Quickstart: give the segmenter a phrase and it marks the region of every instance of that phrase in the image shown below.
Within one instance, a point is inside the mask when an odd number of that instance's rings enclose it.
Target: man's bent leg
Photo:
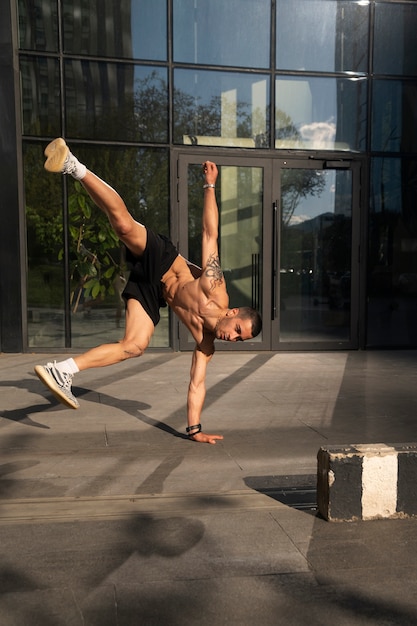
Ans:
[[[127,301],[125,335],[120,342],[98,346],[73,359],[79,371],[95,367],[102,367],[120,362],[130,358],[141,356],[148,346],[154,331],[154,326],[151,320],[139,302],[133,299]],[[70,408],[76,409],[80,406],[77,400],[73,395],[71,387],[73,375],[69,372],[63,371],[62,365],[66,362],[57,363],[53,362],[44,366],[36,365],[35,371],[41,381],[47,386],[57,399]]]
[[[91,368],[112,365],[130,358],[142,356],[148,346],[154,331],[154,325],[140,303],[134,299],[129,299],[127,302],[125,322],[125,334],[123,338],[120,342],[112,344],[104,344],[92,349],[81,355],[73,358],[80,371]]]

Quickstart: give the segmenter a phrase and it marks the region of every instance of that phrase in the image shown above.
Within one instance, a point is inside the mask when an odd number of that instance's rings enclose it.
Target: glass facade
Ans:
[[[269,82],[267,76],[260,74],[249,74],[201,70],[177,69],[174,72],[174,99],[173,103],[174,123],[174,142],[178,144],[203,145],[250,148],[267,146],[269,142]]]
[[[368,66],[369,2],[322,0],[277,0],[276,19],[276,66],[277,70],[325,72],[340,72],[367,73]]]
[[[270,41],[271,5],[270,0],[212,0],[205,2],[198,0],[174,0],[173,5],[173,62],[203,65],[228,66],[247,68],[270,68]]]
[[[275,135],[277,148],[317,150],[343,150],[356,152],[365,150],[366,137],[367,86],[364,78],[296,77],[279,77],[276,81],[276,124]]]
[[[417,189],[417,143],[416,139],[417,121],[417,50],[415,44],[415,30],[417,23],[417,5],[412,2],[391,3],[387,2],[375,2],[374,11],[373,67],[371,123],[369,232],[367,345],[377,347],[417,346],[417,336],[414,323],[417,301],[417,269],[416,265],[417,235],[417,208],[415,200]]]
[[[224,231],[222,255],[236,270],[230,289],[248,297],[255,287],[241,278],[255,256],[256,272],[265,272],[271,256],[261,227],[272,220],[270,199],[282,196],[285,179],[273,176],[275,160],[288,156],[308,161],[312,158],[326,160],[357,162],[362,168],[358,203],[353,189],[352,211],[360,212],[361,264],[361,290],[355,305],[361,310],[362,346],[417,346],[412,320],[417,302],[417,271],[414,267],[417,236],[416,182],[417,144],[417,50],[415,43],[417,0],[209,0],[15,0],[20,77],[17,108],[21,117],[27,268],[26,291],[27,347],[84,349],[106,340],[119,338],[125,324],[120,294],[126,274],[123,250],[113,238],[103,216],[89,202],[79,184],[43,172],[43,147],[56,136],[64,136],[77,156],[118,191],[136,218],[165,234],[176,232],[175,172],[169,168],[175,154],[200,151],[202,159],[223,156],[252,159],[245,167],[232,166],[224,180],[245,179],[233,201],[254,211],[258,232],[253,237],[238,205],[232,221],[249,257],[241,260]],[[151,345],[165,347],[172,345],[166,308]],[[294,215],[302,211],[310,192],[301,193]],[[290,318],[282,333],[298,336]],[[189,220],[198,224],[194,206],[189,205]],[[264,306],[269,306],[267,287],[263,289]],[[230,186],[221,190],[223,200],[229,196]],[[350,175],[337,173],[335,181]],[[195,239],[183,243],[194,248]],[[330,199],[334,185],[325,191]],[[243,172],[251,172],[249,184]],[[248,189],[256,189],[256,201]]]

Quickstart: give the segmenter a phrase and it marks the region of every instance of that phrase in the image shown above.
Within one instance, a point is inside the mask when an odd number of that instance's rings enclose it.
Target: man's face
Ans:
[[[234,342],[247,340],[252,338],[252,325],[251,321],[247,319],[243,320],[236,315],[226,316],[220,320],[216,330],[216,338],[221,340]]]

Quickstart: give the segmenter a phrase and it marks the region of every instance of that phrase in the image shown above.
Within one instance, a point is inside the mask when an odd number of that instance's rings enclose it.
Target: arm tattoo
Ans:
[[[211,285],[210,290],[214,290],[218,286],[223,283],[223,273],[220,266],[220,261],[218,255],[211,254],[206,265],[205,274],[210,280]]]

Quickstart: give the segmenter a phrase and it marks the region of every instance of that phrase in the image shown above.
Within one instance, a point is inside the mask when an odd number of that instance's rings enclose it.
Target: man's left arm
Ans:
[[[190,374],[190,380],[187,399],[187,415],[188,427],[187,431],[190,438],[197,442],[215,444],[217,440],[223,439],[222,435],[213,435],[202,432],[199,428],[201,428],[201,415],[206,394],[206,386],[205,382],[207,366],[213,355],[214,351],[214,345],[211,341],[208,349],[201,346],[196,346],[193,353]]]

